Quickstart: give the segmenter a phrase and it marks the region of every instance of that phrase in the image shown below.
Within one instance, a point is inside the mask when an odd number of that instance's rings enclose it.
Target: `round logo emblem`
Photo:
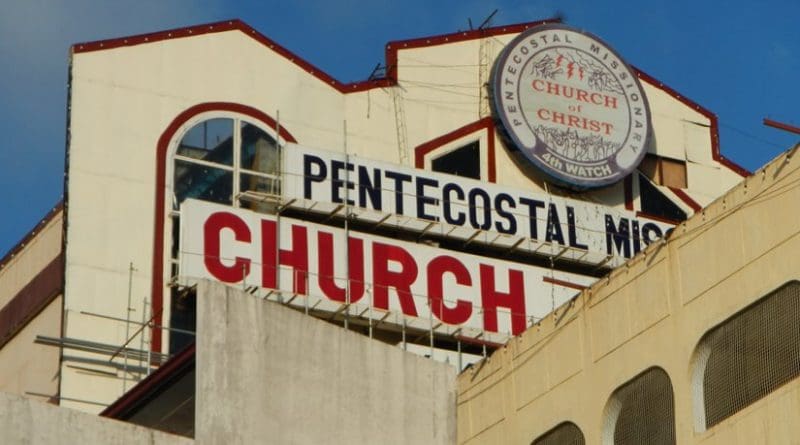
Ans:
[[[552,24],[534,27],[520,34],[507,46],[496,62],[492,79],[494,108],[511,142],[524,156],[557,183],[578,189],[600,187],[617,182],[633,171],[645,155],[650,128],[650,113],[646,97],[636,75],[614,50],[594,36],[563,25]]]

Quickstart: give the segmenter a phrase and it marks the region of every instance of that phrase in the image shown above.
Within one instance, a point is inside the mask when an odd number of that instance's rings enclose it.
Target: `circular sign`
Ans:
[[[494,108],[510,140],[525,157],[559,184],[578,189],[601,187],[617,182],[633,171],[645,155],[650,129],[650,112],[646,97],[636,75],[615,51],[596,37],[563,25],[551,24],[534,27],[520,34],[506,47],[496,62],[492,79]]]

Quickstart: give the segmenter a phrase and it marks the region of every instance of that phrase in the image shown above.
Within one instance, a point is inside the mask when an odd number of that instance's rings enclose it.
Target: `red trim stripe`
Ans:
[[[546,276],[542,278],[544,282],[553,284],[573,289],[579,290],[583,290],[587,288],[587,286],[582,285]]]
[[[387,69],[384,78],[348,83],[341,82],[330,75],[259,32],[239,19],[234,19],[206,24],[126,37],[74,44],[71,49],[74,54],[112,49],[194,36],[238,30],[279,54],[296,65],[342,93],[350,93],[397,85],[397,51],[402,49],[417,48],[520,32],[537,25],[560,22],[560,19],[551,19],[440,35],[423,38],[389,42],[386,46],[385,57]]]
[[[420,169],[424,168],[426,156],[433,151],[455,140],[473,133],[483,130],[487,132],[487,169],[488,181],[494,183],[496,180],[496,165],[494,123],[492,118],[486,117],[457,129],[419,145],[414,150],[414,158],[415,167]]]
[[[788,124],[776,121],[768,118],[763,118],[763,125],[768,126],[788,132],[800,135],[800,127],[798,127]]]
[[[702,210],[702,206],[689,196],[686,192],[679,188],[671,187],[667,187],[685,203],[690,206],[693,210],[695,212]]]
[[[59,295],[63,293],[64,273],[64,256],[62,252],[47,265],[0,310],[0,349],[8,342]]]
[[[633,193],[633,174],[625,176],[623,186],[624,192],[625,208],[628,210],[634,210]]]
[[[637,211],[636,216],[669,224],[677,225],[682,221],[674,220],[660,216],[652,215],[641,211]]]
[[[389,42],[386,46],[386,61],[387,71],[386,78],[391,79],[395,85],[398,78],[397,70],[398,64],[397,52],[400,50],[433,46],[496,36],[501,35],[519,33],[532,27],[552,23],[559,23],[562,21],[557,18],[551,18],[538,21],[521,23],[495,27],[458,32],[412,39],[395,41]]]
[[[719,129],[717,116],[709,110],[701,106],[687,97],[683,96],[675,90],[664,84],[652,76],[637,68],[633,67],[637,73],[639,78],[660,89],[686,105],[707,117],[710,122],[710,131],[712,154],[713,159],[734,172],[743,177],[751,176],[751,172],[726,158],[720,153],[719,134]]]

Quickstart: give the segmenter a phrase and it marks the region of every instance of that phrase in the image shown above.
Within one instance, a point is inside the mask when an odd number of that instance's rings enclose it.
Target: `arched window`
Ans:
[[[168,223],[171,227],[170,278],[175,279],[180,276],[179,264],[181,203],[188,199],[197,199],[267,213],[276,213],[280,192],[280,149],[275,132],[265,124],[232,112],[219,111],[200,114],[187,121],[175,135],[174,146],[167,161],[170,168],[167,173],[169,212]],[[195,317],[193,294],[172,289],[170,300],[170,326],[181,330],[194,331]],[[171,352],[178,351],[193,340],[192,335],[172,331],[169,342]]]
[[[582,432],[578,426],[571,422],[563,422],[535,439],[530,445],[585,445],[585,439]]]
[[[800,375],[800,329],[797,322],[800,318],[800,282],[792,281],[782,286],[708,331],[699,342],[692,361],[692,378],[696,431],[702,431],[715,425],[770,393],[782,385]]]
[[[265,205],[269,198],[279,195],[279,152],[275,139],[263,129],[256,125],[240,118],[221,117],[206,119],[192,126],[180,139],[173,158],[173,210],[179,210],[180,203],[189,198],[193,198],[240,207],[251,208],[261,211],[274,211],[274,200],[271,206]]]
[[[610,398],[605,410],[603,433],[603,444],[608,445],[659,444],[675,444],[674,396],[670,378],[662,368],[653,367],[640,374],[616,389]]]

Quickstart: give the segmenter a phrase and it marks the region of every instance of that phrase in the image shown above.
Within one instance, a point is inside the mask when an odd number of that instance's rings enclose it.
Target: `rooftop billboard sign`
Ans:
[[[613,49],[593,35],[561,24],[549,24],[530,28],[508,44],[496,62],[493,74],[492,89],[495,112],[513,148],[556,183],[578,190],[606,186],[621,180],[636,168],[645,154],[650,134],[650,113],[647,99],[635,73]]]
[[[518,334],[576,294],[576,288],[590,284],[595,278],[535,266],[479,256],[323,225],[190,199],[182,204],[180,260],[182,276],[186,279],[205,278],[262,291],[261,296],[273,290],[300,307],[307,305],[326,312],[339,313],[345,305],[353,308],[351,313],[383,322],[427,329],[436,326],[446,330],[494,335],[499,340]]]
[[[617,266],[666,234],[674,225],[596,203],[506,187],[458,176],[414,168],[292,144],[288,144],[283,152],[281,197],[286,206],[305,211],[322,213],[349,212],[349,216],[367,222],[477,243],[489,244],[501,247],[526,250],[537,254],[556,255],[564,259],[595,264],[603,262],[610,267]]]

